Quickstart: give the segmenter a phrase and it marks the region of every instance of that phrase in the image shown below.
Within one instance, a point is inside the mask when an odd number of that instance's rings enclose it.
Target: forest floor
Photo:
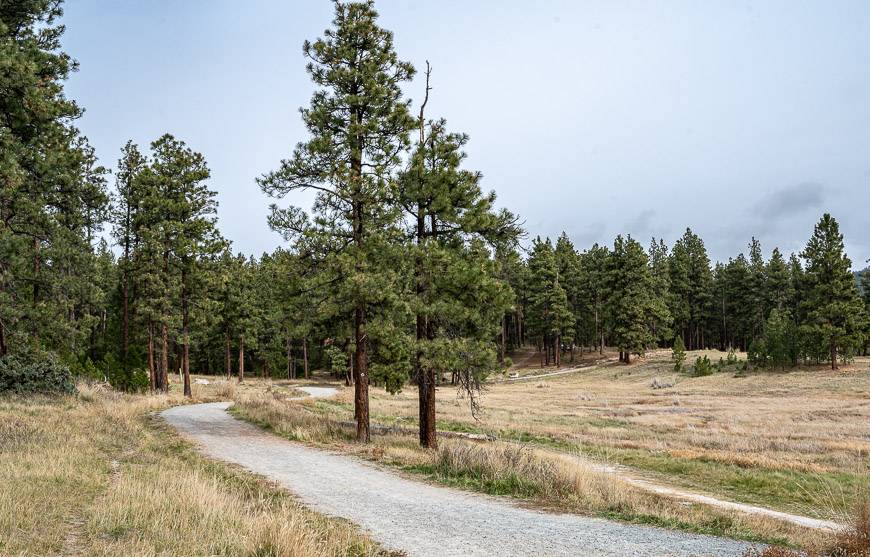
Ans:
[[[463,441],[445,440],[435,456],[416,449],[413,434],[378,436],[367,449],[350,442],[351,432],[339,424],[352,419],[352,389],[342,389],[334,399],[303,401],[290,407],[265,398],[250,384],[233,411],[292,439],[333,447],[438,482],[490,493],[512,495],[545,507],[705,533],[805,546],[825,535],[776,520],[751,517],[740,511],[715,511],[700,498],[679,497],[684,492],[763,507],[825,521],[847,523],[852,509],[870,493],[870,440],[866,424],[870,422],[870,361],[861,358],[836,373],[822,367],[787,371],[745,372],[732,365],[706,378],[674,373],[669,353],[660,350],[627,366],[610,361],[614,354],[575,354],[576,372],[515,382],[509,376],[567,371],[568,361],[561,370],[527,366],[537,358],[528,352],[513,358],[521,366],[490,383],[482,399],[484,413],[475,421],[466,403],[449,384],[438,388],[439,430],[488,435],[508,443],[494,443],[487,450],[457,448]],[[592,480],[606,466],[648,485],[609,481],[593,496],[566,497],[538,486],[495,481],[493,454],[502,451],[501,460],[522,458],[502,446],[519,446],[534,457]],[[372,388],[372,422],[406,431],[416,425],[416,393],[411,386],[397,396]],[[456,464],[458,451],[467,459],[471,451],[486,452],[486,467],[475,461]],[[675,490],[649,499],[649,485]],[[714,363],[727,354],[705,351]],[[703,353],[690,352],[687,363]]]
[[[284,490],[238,467],[204,458],[154,413],[186,402],[177,392],[169,395],[122,395],[98,386],[84,386],[78,395],[57,397],[0,396],[0,555],[66,556],[255,555],[282,557],[296,556],[381,555],[382,547],[345,521],[325,517],[306,508]],[[194,386],[195,401],[227,399],[226,383]]]
[[[486,556],[507,554],[516,556],[559,555],[643,556],[740,555],[750,544],[730,540],[568,514],[557,514],[521,507],[507,499],[490,497],[412,480],[361,460],[288,441],[235,418],[225,411],[230,403],[179,406],[162,412],[167,421],[199,444],[209,456],[234,463],[280,482],[315,510],[348,519],[361,526],[388,547],[414,556],[439,557],[446,555]]]

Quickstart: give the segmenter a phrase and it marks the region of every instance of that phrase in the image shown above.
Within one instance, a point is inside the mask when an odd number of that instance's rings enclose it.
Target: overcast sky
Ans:
[[[775,245],[787,252],[801,250],[821,214],[828,210],[839,220],[853,264],[863,266],[870,253],[870,7],[867,1],[647,2],[379,0],[382,25],[394,31],[397,53],[420,68],[431,61],[433,90],[427,114],[447,118],[450,129],[470,134],[468,166],[484,173],[484,188],[496,190],[500,204],[521,215],[530,236],[568,233],[581,250],[593,242],[610,243],[617,233],[630,233],[647,246],[650,235],[663,236],[670,246],[688,225],[703,238],[713,259],[724,260],[745,250],[752,234],[761,240],[766,256]],[[79,124],[106,165],[114,166],[122,145],[131,138],[143,146],[168,131],[206,155],[218,195],[220,228],[237,250],[257,254],[274,249],[282,240],[266,226],[268,200],[253,179],[276,166],[305,135],[297,112],[314,90],[304,70],[301,42],[319,37],[332,19],[332,5],[325,0],[273,1],[201,0],[169,1],[67,0],[64,47],[82,66],[67,84],[67,93],[87,110]],[[419,79],[405,89],[410,98],[420,99],[423,86]]]

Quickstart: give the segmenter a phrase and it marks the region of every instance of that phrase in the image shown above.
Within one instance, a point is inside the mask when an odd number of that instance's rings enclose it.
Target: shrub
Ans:
[[[55,354],[27,349],[14,353],[10,353],[0,358],[0,392],[29,393],[73,393],[75,388],[70,370]]]
[[[677,335],[674,342],[672,353],[672,358],[674,362],[674,372],[680,372],[686,357],[685,345],[681,336]]]
[[[129,392],[140,392],[148,389],[150,385],[150,381],[148,373],[144,369],[138,368],[131,368],[125,371],[122,364],[118,360],[112,353],[107,353],[104,357],[101,363],[101,367],[105,376],[113,388]]]
[[[738,363],[738,359],[733,347],[731,347],[728,352],[726,362],[726,364],[731,365],[737,364]]]
[[[763,368],[767,366],[768,360],[767,348],[763,337],[752,341],[747,350],[747,359],[755,367]]]
[[[693,366],[692,375],[696,377],[712,375],[713,371],[713,366],[711,362],[705,354],[703,357],[697,357]]]

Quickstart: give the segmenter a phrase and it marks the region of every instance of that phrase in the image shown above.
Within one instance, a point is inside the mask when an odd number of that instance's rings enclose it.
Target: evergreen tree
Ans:
[[[765,316],[767,317],[773,309],[785,310],[789,304],[789,300],[794,297],[793,286],[791,283],[788,265],[782,255],[778,248],[774,248],[770,259],[767,264],[765,272]]]
[[[302,234],[326,236],[331,239],[339,276],[344,277],[347,297],[354,319],[354,345],[355,403],[358,440],[368,442],[370,438],[368,400],[368,339],[367,327],[369,310],[390,287],[390,280],[379,266],[378,237],[394,218],[385,183],[390,171],[399,163],[398,155],[406,146],[414,122],[402,97],[401,84],[413,77],[414,69],[410,64],[399,60],[393,48],[393,34],[377,25],[377,14],[371,3],[336,3],[333,28],[326,31],[323,38],[304,44],[303,51],[309,62],[307,69],[312,81],[321,88],[313,95],[310,107],[300,112],[311,137],[310,141],[298,144],[291,159],[282,161],[280,169],[261,178],[259,184],[268,195],[281,197],[295,190],[312,189],[318,194],[314,209],[316,217],[313,221],[299,208],[279,209],[273,206],[270,223],[291,236]]]
[[[543,240],[535,238],[528,264],[532,280],[529,297],[528,329],[531,336],[536,339],[542,353],[541,366],[549,365],[551,359],[558,368],[560,364],[560,344],[563,336],[569,337],[573,332],[573,316],[568,305],[567,295],[561,284],[553,246],[549,239]]]
[[[555,255],[559,273],[560,283],[565,290],[568,303],[573,319],[573,324],[568,332],[570,336],[564,334],[562,342],[568,345],[572,363],[574,358],[574,348],[578,331],[583,327],[583,307],[581,302],[583,294],[583,286],[580,268],[580,257],[566,233],[562,232],[555,245]]]
[[[652,342],[662,345],[669,342],[674,336],[672,328],[673,320],[667,302],[670,292],[670,280],[668,250],[664,240],[652,238],[649,251],[649,266],[651,287],[649,328],[652,336]]]
[[[652,280],[647,257],[640,244],[629,236],[624,239],[621,235],[616,238],[609,260],[608,271],[608,313],[613,326],[613,341],[620,351],[620,361],[630,363],[632,354],[643,355],[652,338],[646,322],[653,311],[652,297]]]
[[[753,237],[749,245],[749,306],[750,334],[753,339],[762,334],[766,317],[766,312],[768,293],[766,286],[765,265],[761,250],[760,242]]]
[[[115,241],[122,251],[118,263],[120,278],[120,319],[121,337],[119,354],[124,373],[129,372],[131,335],[130,328],[132,306],[134,302],[132,298],[133,289],[132,284],[135,272],[133,265],[134,252],[139,248],[139,235],[138,224],[143,201],[143,194],[140,182],[142,172],[148,161],[139,151],[136,145],[129,141],[122,150],[122,156],[119,160],[115,183],[116,194],[114,198],[111,212],[112,230]]]
[[[838,358],[857,344],[860,336],[862,305],[851,270],[851,262],[844,251],[843,238],[836,220],[826,213],[815,227],[813,235],[801,255],[806,262],[806,270],[804,275],[805,295],[802,305],[807,317],[804,328],[809,335],[827,346],[832,370],[838,369]]]
[[[604,352],[606,326],[605,319],[605,300],[607,276],[607,261],[610,253],[606,247],[594,244],[591,248],[582,254],[580,260],[580,276],[582,299],[585,314],[591,316],[592,346],[598,346],[600,355]]]
[[[671,293],[670,307],[676,333],[683,335],[685,343],[690,350],[699,349],[707,345],[704,334],[708,320],[712,314],[712,271],[703,241],[688,228],[682,238],[676,242],[671,252],[670,263]]]
[[[92,292],[88,269],[92,269],[94,236],[102,220],[107,201],[102,167],[98,166],[93,151],[72,124],[82,113],[81,109],[63,93],[63,82],[76,67],[76,63],[59,48],[63,27],[56,23],[63,13],[59,2],[4,2],[0,7],[0,57],[3,69],[0,73],[0,175],[0,213],[0,357],[27,344],[72,354],[81,349],[93,326],[92,304],[78,296]]]
[[[495,193],[484,194],[479,186],[480,174],[460,168],[465,156],[462,149],[469,139],[465,134],[447,133],[445,120],[424,122],[423,117],[429,90],[427,70],[426,99],[421,107],[419,139],[408,167],[397,179],[396,198],[407,214],[410,249],[414,261],[412,307],[415,314],[415,330],[414,379],[418,387],[419,405],[419,439],[422,446],[431,448],[437,445],[435,421],[435,379],[457,360],[457,354],[467,350],[469,342],[489,343],[496,328],[500,328],[507,300],[496,295],[500,289],[509,292],[487,269],[494,270],[489,252],[481,249],[470,249],[471,244],[485,242],[494,245],[504,241],[514,245],[516,238],[514,217],[506,212],[496,213],[493,208]],[[462,385],[470,396],[479,383],[479,377],[474,381],[463,381]],[[476,319],[478,326],[468,327],[456,322],[459,316]],[[483,314],[492,314],[494,322],[479,319]],[[493,359],[485,368],[494,369],[498,363]],[[476,305],[469,307],[460,304],[465,299]],[[444,278],[449,276],[457,284],[445,283]],[[487,287],[495,287],[495,292],[485,293]],[[479,262],[469,261],[471,256],[479,257]],[[480,296],[467,296],[476,291]],[[495,301],[503,302],[493,307]]]

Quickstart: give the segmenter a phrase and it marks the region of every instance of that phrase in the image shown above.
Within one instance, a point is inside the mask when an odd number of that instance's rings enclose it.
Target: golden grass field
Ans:
[[[674,373],[669,351],[656,351],[628,366],[606,360],[602,365],[578,369],[577,373],[511,382],[506,377],[556,372],[529,363],[538,361],[533,354],[518,354],[518,366],[490,382],[483,396],[483,413],[479,420],[472,417],[467,404],[449,384],[438,389],[439,429],[490,434],[505,442],[483,444],[460,440],[442,440],[436,453],[418,450],[413,434],[377,436],[369,448],[353,444],[350,431],[338,423],[352,419],[352,389],[344,389],[334,398],[287,405],[280,391],[293,385],[289,382],[272,383],[265,393],[249,385],[237,398],[236,413],[295,440],[329,445],[451,485],[523,498],[541,506],[722,535],[811,546],[825,535],[764,517],[748,516],[700,505],[688,505],[638,489],[583,463],[588,462],[622,465],[631,475],[729,500],[750,503],[807,516],[849,522],[854,509],[870,490],[870,361],[860,358],[837,373],[821,368],[792,371],[737,372],[737,366],[703,378]],[[373,423],[414,428],[417,414],[416,392],[410,387],[395,396],[375,387],[371,390]],[[689,353],[688,363],[704,353],[715,362],[726,354],[710,351]],[[600,356],[587,354],[574,365],[588,365]],[[652,389],[653,379],[672,387]]]
[[[519,499],[522,504],[634,522],[813,549],[824,548],[834,536],[769,518],[682,502],[646,491],[601,471],[595,463],[618,464],[633,475],[711,495],[810,516],[849,522],[853,509],[870,494],[870,361],[860,358],[837,373],[823,368],[781,372],[738,372],[734,369],[699,378],[673,372],[669,353],[660,350],[627,366],[612,362],[611,354],[576,357],[577,373],[512,382],[506,378],[556,372],[538,367],[534,353],[515,354],[517,366],[491,381],[483,394],[481,419],[472,418],[467,403],[446,383],[438,389],[439,429],[493,434],[496,443],[442,438],[437,451],[420,450],[412,433],[376,435],[370,445],[358,445],[344,422],[352,419],[352,389],[342,388],[336,398],[290,402],[298,385],[318,382],[248,379],[242,385],[209,377],[209,386],[194,384],[194,401],[236,399],[235,413],[291,439],[348,452],[424,480]],[[175,390],[169,395],[122,395],[98,386],[81,385],[78,396],[0,398],[0,555],[378,555],[379,547],[349,524],[308,511],[284,491],[240,469],[207,460],[165,426],[155,412],[184,401]],[[395,396],[373,386],[371,393],[373,423],[415,428],[417,396],[411,385]],[[714,362],[725,354],[706,352]],[[671,387],[652,389],[653,380]]]
[[[348,523],[321,516],[298,505],[289,494],[248,473],[203,458],[150,413],[184,401],[180,396],[130,396],[84,385],[79,396],[0,399],[0,555],[82,555],[86,556],[227,555],[274,556],[377,555],[378,547]],[[196,385],[195,396],[203,400],[227,397],[233,390],[220,383],[206,388]]]

